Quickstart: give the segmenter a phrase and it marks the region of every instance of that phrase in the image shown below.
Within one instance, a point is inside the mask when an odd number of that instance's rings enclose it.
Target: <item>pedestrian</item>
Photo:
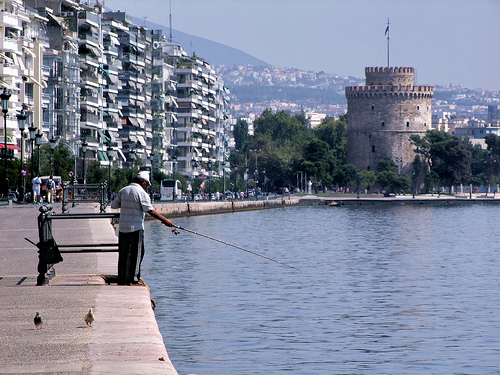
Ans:
[[[41,180],[38,175],[36,177],[32,179],[33,191],[33,203],[39,203],[40,199],[40,194]]]
[[[144,218],[146,213],[161,221],[165,226],[172,227],[173,223],[154,209],[149,196],[146,191],[147,187],[150,185],[149,172],[145,171],[140,171],[130,185],[121,189],[111,204],[111,208],[115,209],[120,208],[119,229],[119,248],[118,271],[118,285],[139,285],[145,283],[141,280],[140,273],[140,268],[142,260],[144,256]]]
[[[53,176],[50,176],[46,184],[47,188],[47,201],[49,204],[53,204],[54,199],[55,183],[53,179]]]

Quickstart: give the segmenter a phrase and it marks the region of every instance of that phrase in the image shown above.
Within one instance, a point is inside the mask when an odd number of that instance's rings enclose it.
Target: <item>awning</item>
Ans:
[[[123,153],[121,149],[118,149],[116,150],[120,159],[125,162],[126,160],[126,158]]]
[[[12,144],[7,144],[7,149],[17,150],[21,150],[22,149],[17,146]],[[5,145],[3,144],[5,143],[1,143],[0,145],[0,149],[3,149]]]
[[[132,117],[127,117],[128,124],[131,125],[138,127],[140,126],[136,119]]]
[[[142,145],[140,146],[146,147],[147,145],[147,144],[143,136],[138,135],[137,138],[139,142]]]
[[[0,52],[0,58],[11,64],[14,64],[14,60],[6,55],[5,53]],[[23,63],[23,67],[24,69],[24,65]],[[15,56],[17,56],[16,54]]]
[[[105,143],[106,142],[110,140],[111,139],[107,137],[104,133],[102,129],[97,129],[99,135]]]
[[[112,101],[115,101],[117,94],[112,93],[108,92],[103,93]]]
[[[144,120],[140,119],[137,119],[137,121],[139,125],[139,127],[144,129],[145,128],[145,124]]]
[[[104,152],[100,150],[98,150],[97,153],[98,153],[98,157],[99,161],[109,161],[108,157],[106,153],[107,152]]]

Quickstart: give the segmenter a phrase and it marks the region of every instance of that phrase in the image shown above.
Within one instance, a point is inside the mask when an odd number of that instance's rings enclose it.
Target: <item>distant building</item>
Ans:
[[[347,100],[347,119],[348,123],[347,134],[347,162],[356,166],[360,170],[376,170],[379,161],[388,156],[398,165],[398,169],[402,172],[409,172],[416,154],[409,140],[410,135],[415,134],[422,135],[431,128],[432,121],[431,102],[433,95],[433,86],[414,86],[414,69],[410,67],[395,68],[367,67],[365,70],[366,82],[365,86],[349,86],[344,89]]]

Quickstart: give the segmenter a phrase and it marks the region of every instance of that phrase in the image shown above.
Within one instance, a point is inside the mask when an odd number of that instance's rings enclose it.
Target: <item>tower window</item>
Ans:
[[[371,110],[375,110],[373,109],[375,108],[373,104],[371,107]]]
[[[385,126],[385,122],[383,120],[381,123],[381,126]]]
[[[410,123],[408,120],[406,123],[407,128],[408,127],[410,127]]]
[[[372,145],[372,153],[376,152],[375,151],[375,145]]]
[[[420,106],[417,105],[417,110],[420,110]]]

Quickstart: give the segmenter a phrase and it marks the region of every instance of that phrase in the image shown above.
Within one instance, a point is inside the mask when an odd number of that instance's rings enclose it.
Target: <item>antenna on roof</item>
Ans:
[[[170,0],[170,4],[169,21],[169,25],[170,31],[169,38],[169,42],[172,42],[172,17],[171,4],[171,0]]]
[[[389,45],[390,37],[389,26],[390,24],[389,19],[388,17],[387,26],[385,30],[385,35],[387,35],[387,66],[389,69],[390,65],[390,49]]]

